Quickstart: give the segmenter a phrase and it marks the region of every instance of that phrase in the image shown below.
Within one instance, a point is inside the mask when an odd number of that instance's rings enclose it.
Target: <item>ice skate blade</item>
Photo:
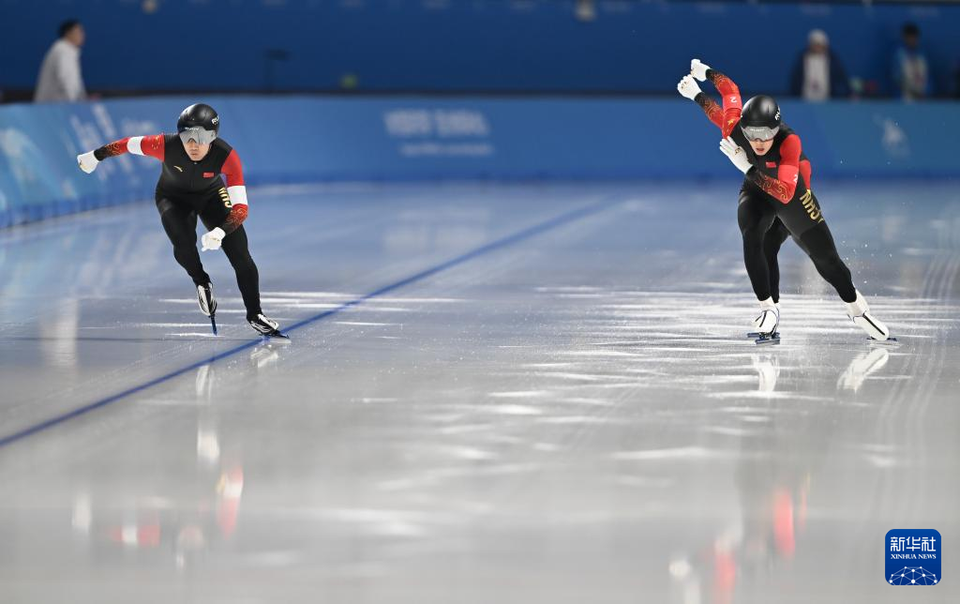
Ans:
[[[898,345],[900,344],[899,340],[895,337],[889,337],[885,340],[878,340],[868,336],[867,340],[869,344],[881,346]]]
[[[216,336],[218,335],[218,330],[214,315],[210,315],[209,318],[210,318],[213,335]]]
[[[780,334],[776,332],[770,335],[760,335],[759,333],[755,340],[756,345],[761,345],[780,344]]]
[[[289,336],[277,330],[269,333],[264,334],[260,334],[262,339],[266,341],[280,340],[281,341],[290,341]]]
[[[758,332],[747,332],[747,337],[751,339],[758,339],[762,337],[760,333]],[[774,334],[773,335],[777,338],[781,337],[779,332],[778,332],[774,332]]]

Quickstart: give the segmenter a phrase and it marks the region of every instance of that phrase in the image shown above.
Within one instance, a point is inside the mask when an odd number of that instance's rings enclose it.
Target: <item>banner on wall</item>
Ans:
[[[221,113],[221,134],[239,152],[249,184],[347,180],[595,179],[736,178],[740,176],[717,149],[719,132],[693,103],[670,100],[588,99],[456,99],[444,98],[330,99],[311,97],[226,97],[204,99]],[[171,97],[70,105],[16,105],[0,107],[0,227],[118,203],[151,198],[160,168],[152,158],[126,155],[106,160],[91,176],[78,171],[75,156],[117,138],[174,131],[180,110],[198,99]],[[817,177],[960,177],[948,137],[929,137],[930,132],[960,132],[960,106],[949,104],[906,105],[886,103],[783,104],[784,118],[800,135]]]

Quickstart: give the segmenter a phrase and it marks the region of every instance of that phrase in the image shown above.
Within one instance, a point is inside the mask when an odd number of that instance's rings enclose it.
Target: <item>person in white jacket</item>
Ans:
[[[85,100],[87,96],[81,73],[80,60],[80,50],[85,40],[85,30],[78,20],[68,20],[61,24],[59,31],[59,38],[47,52],[42,63],[34,98],[35,102],[72,102]]]

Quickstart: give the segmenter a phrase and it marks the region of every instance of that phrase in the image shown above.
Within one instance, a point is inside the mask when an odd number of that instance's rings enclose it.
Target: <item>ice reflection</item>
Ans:
[[[280,359],[280,350],[283,344],[277,344],[267,341],[251,349],[249,357],[250,361],[253,367],[257,370],[262,370],[270,367],[276,364]]]
[[[752,364],[754,369],[758,375],[758,391],[765,393],[772,393],[776,390],[776,386],[780,373],[779,357],[774,353],[752,354]]]
[[[814,552],[819,545],[808,540],[812,488],[823,469],[829,467],[827,457],[835,439],[836,409],[833,403],[817,401],[798,406],[796,401],[772,398],[765,402],[764,421],[752,423],[751,430],[742,432],[732,476],[732,483],[737,496],[736,516],[713,524],[713,528],[704,532],[705,540],[695,547],[677,553],[667,563],[667,571],[673,584],[672,601],[687,604],[730,604],[741,601],[752,601],[749,596],[757,587],[785,581],[795,572],[795,560],[807,549]],[[774,353],[754,356],[753,362],[758,374],[759,391],[772,392],[781,373],[780,362]],[[784,591],[781,596],[798,595]]]
[[[238,529],[245,479],[240,444],[231,445],[222,441],[219,411],[213,402],[219,385],[217,366],[208,364],[197,368],[194,378],[194,404],[191,409],[195,431],[195,449],[188,449],[183,441],[171,440],[166,450],[168,471],[155,475],[128,476],[121,462],[115,468],[122,482],[118,484],[101,476],[84,481],[74,491],[71,513],[71,525],[76,536],[82,539],[91,554],[108,559],[121,553],[138,555],[127,560],[139,560],[152,567],[162,560],[176,569],[184,571],[200,563],[207,551],[230,541]],[[182,478],[186,474],[196,477],[187,489]]]
[[[79,362],[77,344],[80,309],[79,299],[73,298],[66,298],[55,308],[50,313],[45,313],[43,321],[39,322],[39,343],[45,362],[56,368],[71,369],[76,368]]]
[[[849,390],[857,393],[867,378],[879,371],[888,363],[889,353],[887,349],[881,345],[877,346],[867,351],[862,352],[855,357],[839,378],[837,384],[837,390]]]

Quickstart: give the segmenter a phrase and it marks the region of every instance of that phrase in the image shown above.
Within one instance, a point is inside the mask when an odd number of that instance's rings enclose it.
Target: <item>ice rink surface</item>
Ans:
[[[734,180],[719,184],[553,185],[344,185],[253,189],[247,229],[260,271],[265,311],[290,329],[290,344],[262,343],[245,323],[231,268],[220,252],[202,254],[220,299],[218,338],[197,308],[191,281],[175,263],[151,201],[0,232],[0,603],[509,603],[960,602],[960,329],[960,194],[955,184],[934,182],[822,183],[816,193],[857,285],[901,342],[893,346],[872,345],[844,315],[842,304],[791,241],[783,246],[781,345],[759,347],[744,336],[756,308],[741,260]],[[944,536],[943,584],[909,590],[884,583],[884,536],[893,528],[934,528]]]

